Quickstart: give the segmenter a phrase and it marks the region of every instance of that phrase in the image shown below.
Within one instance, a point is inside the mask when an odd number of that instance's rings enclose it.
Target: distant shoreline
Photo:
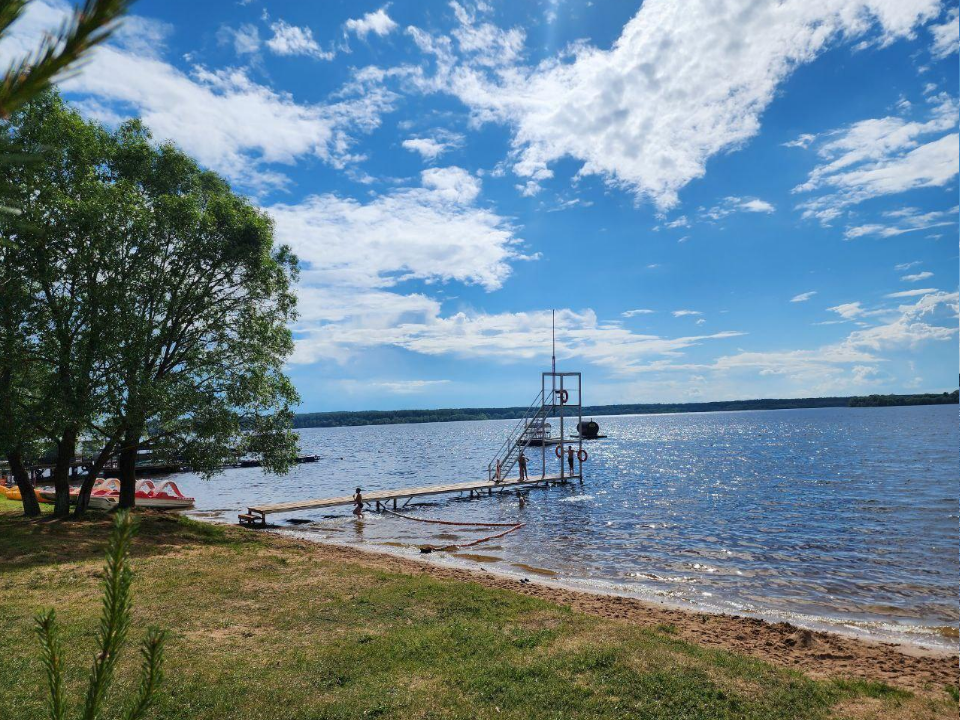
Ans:
[[[664,414],[756,410],[820,408],[831,407],[878,407],[953,404],[958,404],[958,390],[949,393],[929,394],[878,395],[816,398],[766,399],[688,403],[627,404],[583,406],[583,416],[588,418],[615,415]],[[505,419],[516,419],[524,415],[526,408],[518,407],[498,408],[455,408],[416,410],[370,411],[340,411],[296,414],[293,419],[294,428],[334,427]]]

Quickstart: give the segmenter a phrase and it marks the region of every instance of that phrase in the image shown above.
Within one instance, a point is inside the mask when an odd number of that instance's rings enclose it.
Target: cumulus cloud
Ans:
[[[292,25],[281,19],[269,25],[273,35],[266,43],[267,47],[275,54],[283,56],[306,56],[329,61],[335,57],[335,52],[322,50],[314,38],[312,31],[309,27],[300,27]]]
[[[517,259],[519,240],[510,221],[475,203],[480,191],[480,180],[461,168],[430,168],[421,174],[421,187],[404,188],[379,196],[366,203],[332,194],[313,195],[294,205],[279,203],[266,208],[275,221],[278,239],[291,245],[300,258],[309,264],[308,275],[312,281],[364,287],[388,286],[403,280],[456,281],[480,285],[489,290],[499,289],[510,272],[510,261]]]
[[[798,294],[791,298],[790,302],[794,303],[805,302],[809,300],[812,297],[817,294],[817,291],[810,291]]]
[[[350,19],[345,23],[346,30],[355,34],[362,39],[366,38],[368,34],[372,33],[382,37],[388,35],[398,27],[396,22],[391,19],[387,13],[385,8],[381,8],[376,11],[367,13],[362,18]]]
[[[445,317],[438,314],[399,323],[391,327],[370,328],[356,322],[329,324],[317,328],[299,340],[295,361],[310,362],[320,357],[336,357],[336,352],[357,351],[376,346],[387,345],[426,355],[450,355],[507,362],[549,357],[551,345],[551,310],[538,310],[531,312],[511,312],[494,314],[461,312]],[[600,323],[592,310],[576,311],[562,308],[555,313],[558,358],[573,358],[605,368],[613,375],[624,376],[650,371],[652,358],[678,358],[687,349],[705,342],[740,337],[743,333],[735,331],[671,338],[633,333],[618,326]]]
[[[787,0],[777,3],[647,0],[608,50],[577,42],[562,55],[528,68],[519,62],[523,33],[482,23],[458,5],[453,6],[461,27],[451,37],[431,35],[414,27],[409,32],[421,49],[437,58],[433,76],[416,69],[412,74],[425,90],[452,93],[470,108],[476,122],[504,122],[513,128],[512,170],[523,178],[538,182],[553,175],[552,165],[566,156],[581,162],[578,176],[598,175],[608,183],[654,201],[661,210],[676,205],[680,188],[704,174],[708,160],[718,153],[737,148],[759,132],[760,116],[792,69],[813,59],[835,41],[869,35],[884,43],[913,35],[915,28],[939,14],[939,0]]]
[[[929,27],[933,38],[933,45],[930,51],[936,59],[944,59],[957,52],[960,44],[960,10],[954,8],[949,11],[947,18],[942,24],[934,24]]]
[[[61,83],[62,89],[109,108],[119,116],[139,115],[158,140],[171,140],[203,164],[251,190],[267,190],[285,186],[287,178],[267,164],[290,164],[305,156],[313,156],[340,168],[357,158],[352,152],[355,134],[368,132],[379,125],[381,116],[392,109],[396,96],[374,77],[359,70],[332,102],[307,104],[252,80],[245,70],[232,68],[212,70],[196,64],[187,74],[161,58],[166,50],[154,40],[169,26],[142,18],[127,18],[125,40],[95,49],[83,72]],[[58,26],[71,8],[65,1],[37,0],[28,4],[26,14],[0,46],[0,63],[18,54],[18,47],[33,47],[42,33]],[[154,53],[144,53],[137,48],[146,41],[153,44]]]
[[[425,136],[407,138],[402,143],[402,147],[412,152],[418,153],[425,161],[432,161],[449,151],[463,146],[465,139],[463,135],[440,129]]]

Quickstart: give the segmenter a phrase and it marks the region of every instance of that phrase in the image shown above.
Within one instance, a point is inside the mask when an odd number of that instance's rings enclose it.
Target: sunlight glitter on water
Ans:
[[[712,611],[744,613],[929,645],[957,646],[940,628],[958,628],[958,427],[956,406],[898,408],[850,408],[598,418],[608,439],[590,443],[585,483],[528,491],[523,510],[512,492],[475,501],[446,496],[408,505],[405,511],[417,516],[486,522],[526,522],[524,529],[475,550],[504,559],[486,563],[512,573],[521,564],[554,573],[554,580],[697,606]],[[302,430],[302,451],[321,455],[320,463],[298,466],[287,478],[270,477],[255,469],[231,470],[207,483],[187,474],[176,480],[198,498],[198,511],[215,511],[232,523],[237,510],[256,503],[350,494],[358,483],[368,490],[478,479],[511,422],[492,421]],[[416,553],[419,543],[443,544],[434,527],[371,514],[357,524],[346,508],[332,512],[292,514],[315,522],[304,530],[318,538]],[[530,475],[539,475],[540,453],[531,453]],[[471,559],[450,559],[470,566]]]

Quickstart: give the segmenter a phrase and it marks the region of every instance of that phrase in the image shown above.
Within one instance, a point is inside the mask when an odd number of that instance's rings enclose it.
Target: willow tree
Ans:
[[[256,452],[269,470],[285,471],[296,453],[296,438],[289,426],[296,394],[282,367],[293,346],[288,326],[295,316],[294,280],[298,263],[287,247],[275,247],[270,218],[171,145],[156,145],[140,122],[128,122],[113,133],[83,119],[54,94],[47,94],[11,116],[8,139],[25,158],[40,155],[43,161],[15,163],[9,179],[19,216],[0,215],[0,238],[9,244],[10,271],[28,279],[31,289],[23,318],[26,356],[37,372],[35,393],[45,411],[38,424],[46,441],[56,449],[57,514],[68,512],[68,469],[79,442],[93,448],[96,458],[84,481],[77,512],[83,513],[96,473],[110,457],[118,458],[121,474],[121,506],[133,506],[138,452],[145,449],[179,459],[201,472],[211,473],[238,453]]]
[[[11,321],[19,324],[18,345],[7,348],[12,360],[30,366],[29,376],[19,375],[21,383],[8,389],[7,399],[30,396],[34,427],[22,427],[55,451],[53,478],[57,496],[54,514],[65,517],[69,512],[69,475],[79,442],[93,433],[103,415],[111,385],[109,349],[117,339],[116,313],[125,270],[119,250],[132,224],[143,215],[136,189],[115,181],[110,166],[114,148],[110,134],[98,126],[86,122],[49,93],[12,114],[5,139],[8,148],[4,179],[4,197],[16,213],[0,213],[0,238],[4,243],[5,274],[16,277],[26,295],[11,312],[21,313]]]
[[[112,413],[123,433],[118,442],[122,508],[134,505],[136,460],[139,450],[179,459],[199,472],[210,474],[240,453],[257,453],[267,470],[286,471],[296,454],[296,437],[291,429],[292,405],[299,399],[282,366],[293,347],[289,324],[295,318],[295,298],[291,289],[298,263],[287,247],[275,247],[271,220],[216,175],[203,169],[172,145],[155,146],[143,125],[135,121],[123,125],[113,137],[117,147],[114,164],[117,181],[136,187],[149,211],[149,220],[128,237],[125,249],[128,269],[115,321],[121,335],[111,358],[120,393]]]

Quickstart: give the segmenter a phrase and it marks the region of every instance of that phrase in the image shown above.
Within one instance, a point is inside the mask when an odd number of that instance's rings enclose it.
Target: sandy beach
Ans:
[[[934,688],[940,693],[943,685],[959,685],[958,655],[906,644],[875,642],[831,633],[806,630],[784,622],[774,623],[751,617],[694,612],[618,595],[595,593],[563,587],[556,583],[530,578],[518,578],[499,573],[442,565],[432,561],[407,558],[389,553],[292,537],[292,532],[273,532],[283,542],[296,543],[327,560],[357,563],[373,569],[475,583],[488,587],[508,590],[567,606],[579,612],[661,630],[667,625],[680,638],[700,645],[743,653],[781,667],[791,668],[817,679],[855,676],[884,682],[896,687],[921,693]]]

